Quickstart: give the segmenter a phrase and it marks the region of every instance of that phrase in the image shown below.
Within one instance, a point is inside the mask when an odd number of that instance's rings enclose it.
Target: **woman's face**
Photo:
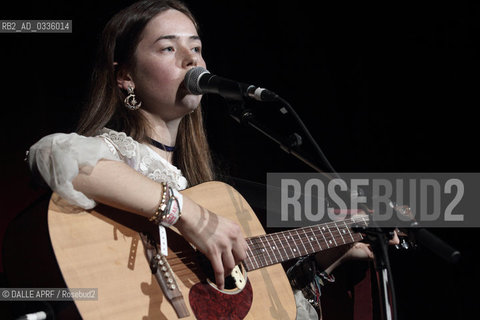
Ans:
[[[159,116],[166,121],[180,118],[193,110],[199,105],[201,96],[189,94],[183,84],[184,77],[187,71],[196,66],[206,67],[201,51],[202,45],[193,22],[184,14],[176,10],[170,9],[159,14],[148,23],[143,31],[135,53],[135,65],[131,75],[138,100],[142,101],[142,108]]]

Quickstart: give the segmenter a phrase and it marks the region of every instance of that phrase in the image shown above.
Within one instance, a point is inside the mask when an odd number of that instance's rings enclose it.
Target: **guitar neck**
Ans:
[[[332,222],[290,230],[253,237],[247,239],[247,243],[249,247],[247,251],[247,257],[244,261],[245,268],[249,271],[257,269],[321,251],[362,240],[362,235],[351,230],[352,225],[361,226],[367,226],[368,216],[361,216],[340,221]]]

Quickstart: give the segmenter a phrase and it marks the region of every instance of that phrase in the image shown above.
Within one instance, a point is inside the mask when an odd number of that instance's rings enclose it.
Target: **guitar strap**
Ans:
[[[151,269],[152,273],[160,286],[165,296],[173,306],[177,314],[178,318],[184,318],[190,315],[183,296],[175,280],[173,272],[167,260],[164,255],[159,254],[158,249],[154,241],[146,234],[140,232],[140,238],[141,238],[145,249],[145,253]]]

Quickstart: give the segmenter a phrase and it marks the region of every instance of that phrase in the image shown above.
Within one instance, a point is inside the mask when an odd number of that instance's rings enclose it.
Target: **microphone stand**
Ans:
[[[285,152],[295,157],[310,167],[317,172],[324,174],[324,173],[320,168],[304,157],[297,152],[291,149],[302,144],[302,138],[297,134],[293,134],[288,141],[288,145],[280,140],[281,139],[276,138],[260,125],[260,124],[253,122],[254,116],[252,112],[244,107],[244,102],[235,101],[227,100],[229,102],[230,112],[230,116],[241,125],[247,125],[253,128],[271,140],[275,143]]]
[[[375,266],[377,277],[377,284],[379,288],[381,311],[381,319],[386,320],[397,320],[397,312],[394,285],[388,254],[388,242],[393,236],[393,229],[387,229],[376,226],[371,227],[351,228],[355,231],[365,233],[370,242],[375,259]],[[287,145],[270,134],[258,124],[253,122],[254,116],[250,110],[246,109],[243,101],[237,101],[227,100],[229,103],[231,117],[242,125],[247,125],[255,129],[274,142],[279,145],[281,149],[287,153],[292,155],[306,164],[319,173],[331,179],[330,175],[323,171],[304,157],[292,150],[293,147],[298,146],[302,143],[302,139],[298,134],[294,134],[289,140],[289,144]],[[303,122],[287,101],[278,96],[278,99],[294,117],[297,121],[323,161],[331,172],[336,178],[340,178],[311,135]],[[366,212],[371,211],[365,207]]]
[[[370,227],[353,227],[352,230],[356,232],[360,232],[365,234],[374,254],[374,267],[376,272],[378,291],[380,302],[380,312],[383,320],[388,320],[397,319],[397,313],[396,296],[393,283],[393,279],[388,252],[388,242],[394,237],[394,228],[384,228],[378,227],[374,221],[370,221]]]

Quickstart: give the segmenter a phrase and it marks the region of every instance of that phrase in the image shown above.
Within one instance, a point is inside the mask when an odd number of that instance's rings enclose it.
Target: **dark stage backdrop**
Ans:
[[[343,1],[308,2],[304,1],[192,1],[187,1],[200,23],[205,58],[209,69],[214,73],[230,78],[259,85],[275,91],[292,104],[304,121],[336,170],[340,172],[477,172],[479,162],[477,109],[480,105],[478,95],[480,67],[479,43],[480,35],[480,3],[458,1],[357,1],[350,3]],[[29,206],[43,191],[32,187],[23,155],[29,146],[47,133],[72,131],[85,98],[99,33],[111,15],[130,1],[17,1],[0,10],[0,19],[73,19],[73,34],[0,34],[2,123],[1,129],[2,195],[0,243],[8,223],[21,211]],[[478,276],[474,273],[478,231],[474,229],[440,229],[431,230],[462,251],[465,259],[460,266],[452,266],[424,249],[408,252],[392,252],[393,269],[397,286],[400,319],[436,319],[467,318],[468,312],[478,312],[478,295],[474,289]],[[225,101],[215,96],[206,96],[204,100],[209,138],[217,161],[225,174],[263,183],[267,172],[309,172],[309,168],[281,151],[276,145],[250,129],[242,127],[229,118]],[[251,104],[264,124],[283,136],[299,130],[292,122],[278,115],[274,105]],[[312,150],[306,143],[301,152],[311,156]]]

